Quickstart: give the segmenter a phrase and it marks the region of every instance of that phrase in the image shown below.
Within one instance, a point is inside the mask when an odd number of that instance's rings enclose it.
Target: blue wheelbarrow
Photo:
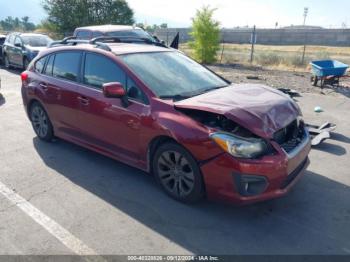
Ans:
[[[310,63],[312,76],[311,77],[311,81],[314,86],[317,86],[319,80],[322,89],[324,85],[328,84],[334,86],[334,85],[338,85],[339,87],[339,81],[341,77],[345,77],[346,72],[349,67],[349,66],[341,62],[334,60],[319,60],[317,61],[313,61]]]

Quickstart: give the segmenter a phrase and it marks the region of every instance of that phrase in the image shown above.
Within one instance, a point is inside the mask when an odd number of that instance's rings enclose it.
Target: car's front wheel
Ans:
[[[153,171],[157,180],[167,194],[179,201],[187,203],[191,203],[196,202],[204,196],[204,185],[201,173],[197,163],[190,153],[180,145],[173,143],[164,143],[157,149],[153,159]]]
[[[30,113],[30,117],[33,128],[35,132],[39,138],[40,139],[48,142],[52,140],[54,136],[53,129],[51,122],[45,110],[39,103],[35,102],[34,103],[31,107]]]

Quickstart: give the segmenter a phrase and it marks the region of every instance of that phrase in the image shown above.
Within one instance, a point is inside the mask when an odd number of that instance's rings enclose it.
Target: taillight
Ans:
[[[22,82],[26,82],[28,79],[28,74],[26,72],[22,72],[20,76],[21,76],[21,78]]]

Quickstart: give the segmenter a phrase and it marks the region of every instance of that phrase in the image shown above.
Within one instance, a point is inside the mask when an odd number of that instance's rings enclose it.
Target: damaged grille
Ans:
[[[305,138],[305,134],[304,123],[296,120],[290,124],[286,127],[278,131],[274,134],[274,140],[288,153],[289,153],[295,149],[303,140]]]

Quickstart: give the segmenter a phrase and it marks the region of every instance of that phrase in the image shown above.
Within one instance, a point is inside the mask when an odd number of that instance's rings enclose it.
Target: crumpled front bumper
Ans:
[[[276,144],[272,144],[278,151],[276,154],[259,159],[254,160],[242,159],[238,159],[233,157],[227,153],[222,154],[201,166],[201,170],[203,175],[206,188],[207,197],[212,200],[216,200],[228,202],[240,205],[252,203],[280,197],[288,193],[301,177],[307,168],[310,162],[308,157],[311,147],[309,135],[298,148],[289,154],[284,151]],[[239,182],[241,177],[254,179],[263,178],[266,182],[266,186],[262,188],[262,192],[255,194],[244,193],[244,187],[242,190],[242,183]]]

